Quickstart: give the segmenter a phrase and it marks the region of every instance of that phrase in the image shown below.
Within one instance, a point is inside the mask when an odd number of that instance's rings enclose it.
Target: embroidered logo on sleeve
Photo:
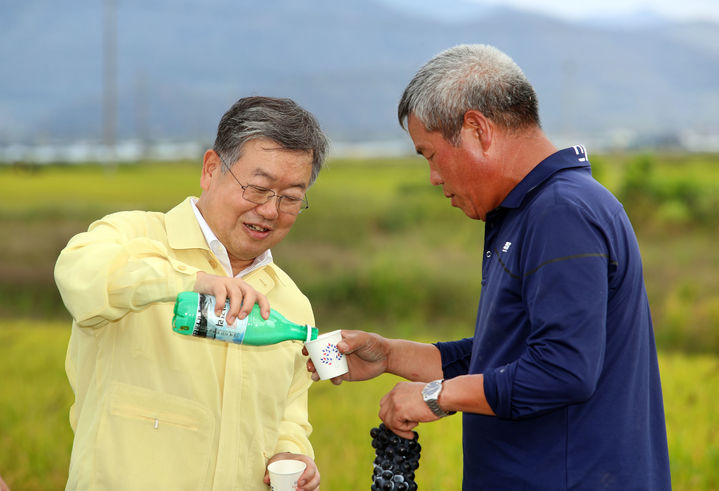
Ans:
[[[509,250],[512,244],[510,243],[512,242],[506,241],[502,248],[502,252],[505,253]]]

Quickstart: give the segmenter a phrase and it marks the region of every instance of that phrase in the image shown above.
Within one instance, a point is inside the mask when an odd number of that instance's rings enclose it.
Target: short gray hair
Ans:
[[[472,109],[480,112],[496,124],[509,130],[521,129],[540,125],[537,96],[533,88],[521,70],[511,58],[496,48],[486,45],[476,44],[472,45],[459,45],[441,52],[423,66],[417,73],[404,91],[398,107],[398,119],[402,128],[411,113],[421,122],[428,131],[440,131],[446,140],[458,146],[465,113]]]
[[[213,149],[231,165],[241,157],[243,144],[253,139],[264,138],[272,140],[285,149],[305,151],[312,153],[312,171],[309,184],[314,183],[323,165],[328,149],[328,140],[322,131],[315,117],[290,99],[253,96],[240,99],[221,117]]]

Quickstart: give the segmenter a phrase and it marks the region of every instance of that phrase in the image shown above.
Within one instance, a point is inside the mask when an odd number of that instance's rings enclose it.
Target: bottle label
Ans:
[[[225,317],[229,308],[229,300],[225,305],[219,317],[215,313],[215,309],[216,301],[214,296],[210,295],[199,295],[198,309],[193,334],[196,336],[230,342],[238,344],[242,344],[244,339],[248,322],[249,316],[244,319],[238,319],[231,325],[227,325]]]

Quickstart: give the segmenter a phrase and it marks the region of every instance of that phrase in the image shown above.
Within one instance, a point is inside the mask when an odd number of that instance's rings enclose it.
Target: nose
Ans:
[[[437,171],[431,169],[430,172],[430,182],[433,186],[437,186],[443,184],[443,180],[440,175]]]
[[[279,212],[279,196],[274,196],[263,204],[256,205],[257,212],[264,218],[269,220],[278,218]]]

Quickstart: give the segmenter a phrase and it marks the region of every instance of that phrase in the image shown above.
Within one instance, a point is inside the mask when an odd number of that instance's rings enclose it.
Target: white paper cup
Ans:
[[[342,340],[341,330],[338,330],[320,335],[317,339],[310,341],[304,343],[315,367],[320,379],[324,380],[339,376],[348,372],[348,367],[346,357],[338,350],[336,344]]]
[[[268,465],[268,469],[269,473],[272,491],[295,491],[299,479],[307,466],[304,462],[297,460],[277,460]]]

